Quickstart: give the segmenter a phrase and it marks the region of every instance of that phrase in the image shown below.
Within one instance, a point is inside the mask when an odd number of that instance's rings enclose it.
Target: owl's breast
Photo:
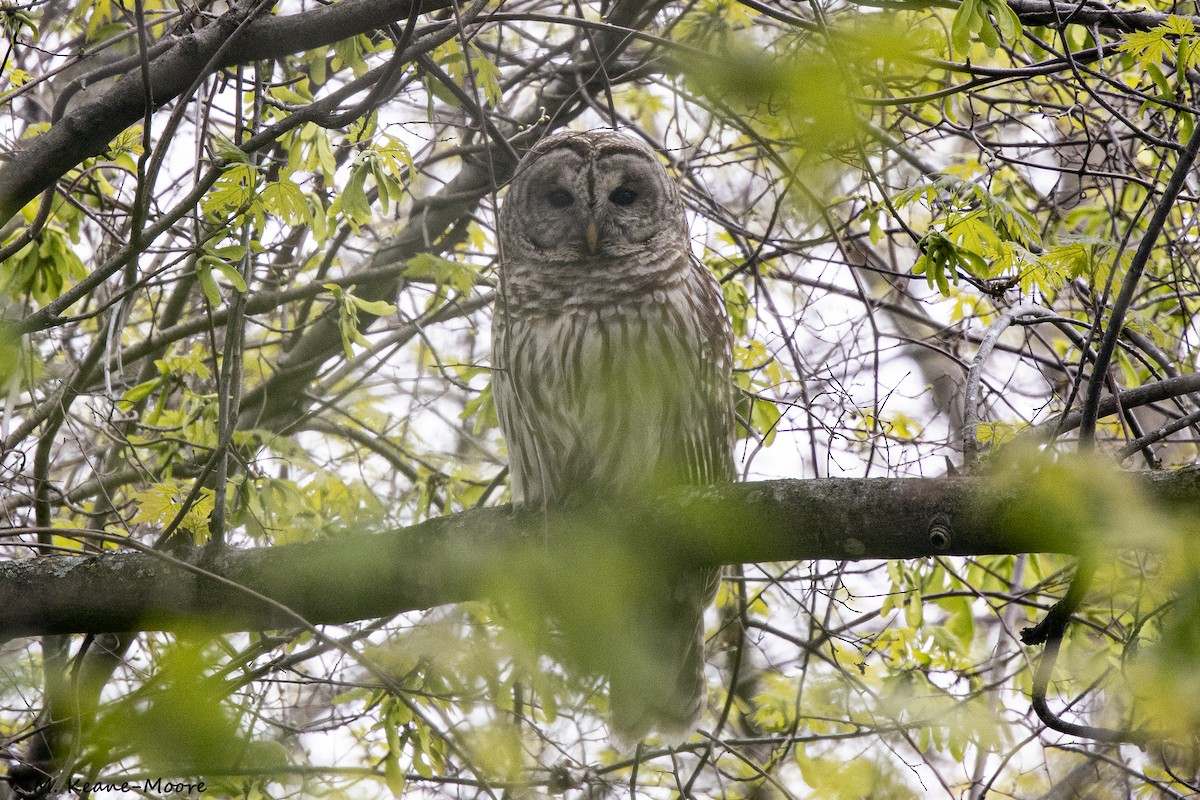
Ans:
[[[599,257],[561,261],[523,262],[507,264],[503,271],[502,292],[506,299],[505,304],[515,317],[550,315],[573,309],[587,309],[610,313],[631,313],[648,303],[672,302],[674,298],[667,295],[685,295],[694,268],[687,252],[648,258],[644,253],[608,258]]]
[[[728,323],[719,307],[719,291],[710,277],[703,274],[704,281],[683,280],[644,285],[633,297],[622,289],[598,290],[586,297],[576,292],[554,303],[538,287],[510,281],[494,322],[494,383],[497,408],[508,441],[517,496],[560,498],[585,486],[601,492],[627,493],[666,483],[707,482],[724,476],[732,421],[727,330]]]
[[[634,389],[625,385],[633,381],[655,383],[654,375],[684,372],[697,358],[696,348],[689,343],[696,342],[699,321],[680,290],[655,289],[633,302],[584,302],[577,297],[562,301],[555,309],[533,314],[511,315],[506,323],[510,330],[507,355],[517,370],[528,369],[530,377],[540,377],[541,391],[561,389],[573,393],[580,391],[607,391],[607,386]]]

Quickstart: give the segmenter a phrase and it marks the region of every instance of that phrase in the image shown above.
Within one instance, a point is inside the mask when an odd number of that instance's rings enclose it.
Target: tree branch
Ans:
[[[311,624],[336,624],[487,596],[517,569],[541,558],[553,566],[571,563],[572,556],[633,552],[659,569],[748,562],[823,559],[854,560],[1032,552],[1077,552],[1104,546],[1095,540],[1095,528],[1056,508],[1032,507],[1020,487],[988,476],[932,479],[831,479],[748,483],[691,491],[652,510],[607,509],[545,517],[507,507],[474,510],[383,533],[353,533],[309,543],[226,551],[203,568],[157,553],[107,553],[100,556],[35,558],[0,562],[0,636],[163,629],[208,625],[220,630],[257,630],[296,625],[296,614]],[[1144,485],[1158,502],[1195,506],[1200,500],[1200,469],[1145,474]],[[1104,496],[1071,500],[1103,514]]]
[[[1187,373],[1124,390],[1117,396],[1111,395],[1103,398],[1098,405],[1097,418],[1103,418],[1117,413],[1119,409],[1130,409],[1186,395],[1200,390],[1200,373]],[[1049,441],[1080,426],[1083,419],[1082,411],[1074,410],[1063,414],[1059,414],[1044,422],[1020,432],[1019,438],[1037,441]]]
[[[1047,0],[1005,0],[1026,26],[1054,26],[1065,23],[1079,25],[1090,28],[1098,26],[1124,32],[1148,30],[1162,25],[1172,15],[1162,12],[1122,9],[1095,4],[1064,3],[1056,8],[1054,3]],[[1200,21],[1198,17],[1188,17],[1194,21]]]

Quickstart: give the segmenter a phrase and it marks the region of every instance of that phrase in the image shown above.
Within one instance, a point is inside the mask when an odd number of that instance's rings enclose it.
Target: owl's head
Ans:
[[[637,139],[612,131],[564,132],[543,139],[531,149],[519,166],[500,211],[500,234],[507,256],[549,264],[593,266],[599,268],[615,259],[635,254],[677,252],[688,247],[686,225],[677,187],[653,151]]]

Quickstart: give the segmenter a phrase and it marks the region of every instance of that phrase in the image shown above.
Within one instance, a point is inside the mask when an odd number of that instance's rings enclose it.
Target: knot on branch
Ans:
[[[938,514],[932,520],[929,527],[929,542],[937,551],[945,550],[950,547],[952,540],[949,518],[943,514]]]

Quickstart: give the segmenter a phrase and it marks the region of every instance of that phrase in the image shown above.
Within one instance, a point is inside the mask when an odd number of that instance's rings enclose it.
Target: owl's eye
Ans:
[[[562,209],[570,206],[574,203],[574,198],[571,193],[561,188],[556,188],[549,191],[546,195],[546,200],[552,207]]]
[[[636,191],[627,187],[619,187],[612,192],[609,196],[609,200],[613,203],[619,206],[627,206],[631,205],[636,201],[638,196]]]

